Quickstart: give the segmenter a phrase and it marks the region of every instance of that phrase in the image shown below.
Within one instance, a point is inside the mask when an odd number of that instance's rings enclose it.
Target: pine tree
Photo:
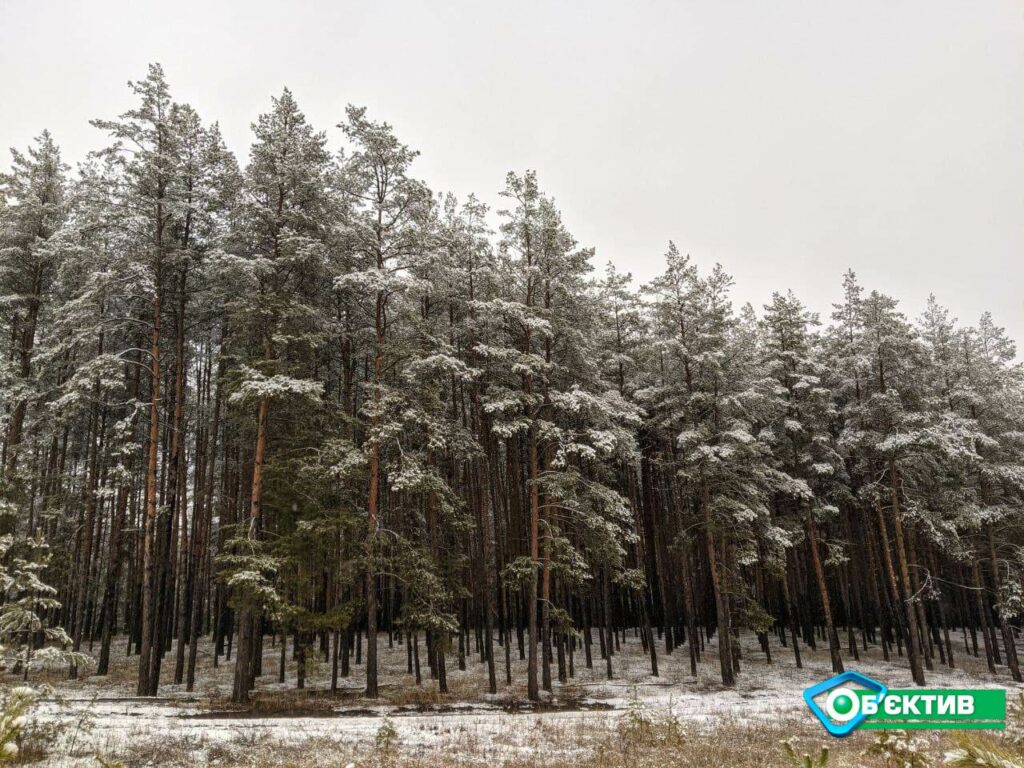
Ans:
[[[407,174],[417,153],[399,142],[388,124],[369,121],[364,109],[349,106],[343,129],[354,149],[342,168],[344,194],[355,210],[346,229],[346,245],[356,261],[354,270],[336,279],[335,287],[341,290],[352,289],[370,302],[363,307],[372,324],[372,369],[366,387],[368,396],[363,408],[369,479],[367,499],[366,579],[365,590],[367,621],[366,695],[371,698],[378,696],[377,639],[378,615],[377,552],[381,513],[381,487],[388,442],[393,444],[395,427],[390,418],[395,396],[388,380],[396,357],[396,319],[401,316],[404,295],[415,287],[414,267],[424,255],[425,220],[431,208],[431,195],[424,185]]]
[[[264,604],[263,579],[276,568],[261,555],[262,532],[279,528],[265,504],[265,487],[275,428],[271,410],[296,399],[313,408],[319,406],[323,385],[317,380],[314,364],[323,328],[319,312],[323,294],[319,287],[327,276],[327,257],[324,239],[331,203],[326,192],[331,165],[325,137],[310,127],[291,93],[286,89],[254,126],[255,141],[245,177],[237,223],[239,256],[224,263],[244,288],[226,306],[227,323],[231,333],[233,365],[227,372],[232,388],[227,402],[234,408],[255,408],[255,428],[248,512],[235,542],[234,570],[229,580],[238,609],[239,641],[233,698],[237,702],[247,701],[256,676],[261,653],[262,611],[271,609],[278,596]],[[253,562],[239,561],[243,553],[252,554]]]
[[[0,295],[10,341],[9,357],[11,364],[4,378],[5,389],[9,394],[7,405],[9,412],[2,415],[5,437],[0,467],[4,484],[17,485],[15,474],[22,445],[26,413],[35,389],[33,379],[33,360],[42,314],[47,310],[51,291],[60,263],[61,252],[53,240],[67,215],[66,166],[61,160],[59,150],[48,130],[43,132],[25,154],[12,149],[11,172],[0,177],[0,195],[6,202],[0,210]]]
[[[773,418],[767,428],[771,430],[773,451],[777,458],[778,470],[783,473],[776,504],[787,509],[805,532],[818,587],[829,643],[833,672],[840,673],[844,671],[819,540],[819,518],[836,517],[840,513],[837,504],[842,497],[844,465],[830,438],[829,427],[835,415],[831,392],[822,384],[823,370],[815,355],[810,329],[817,321],[790,292],[785,296],[775,293],[766,308],[762,323],[764,328],[765,366],[770,375],[768,392],[773,401]],[[794,630],[792,639],[795,647],[798,641]]]

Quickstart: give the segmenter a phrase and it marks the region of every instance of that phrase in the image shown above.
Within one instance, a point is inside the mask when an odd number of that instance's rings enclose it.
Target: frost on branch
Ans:
[[[264,399],[273,400],[291,398],[300,398],[316,402],[321,397],[323,389],[322,383],[309,379],[289,377],[281,374],[267,376],[255,369],[248,366],[242,366],[239,370],[240,381],[228,399],[232,404],[247,404]]]

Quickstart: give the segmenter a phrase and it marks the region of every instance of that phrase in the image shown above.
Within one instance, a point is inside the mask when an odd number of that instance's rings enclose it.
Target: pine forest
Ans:
[[[1024,376],[1013,342],[989,314],[962,324],[934,298],[920,316],[907,316],[897,299],[838,270],[831,315],[819,318],[793,292],[775,293],[764,307],[734,304],[728,270],[666,240],[661,276],[642,284],[573,237],[539,174],[519,169],[494,182],[498,206],[436,192],[417,176],[417,155],[382,117],[352,105],[337,116],[344,141],[332,147],[286,88],[253,121],[248,156],[234,157],[213,121],[173,95],[159,65],[130,85],[131,110],[93,120],[98,149],[72,167],[49,132],[27,137],[0,179],[0,639],[5,669],[30,681],[45,667],[73,680],[106,676],[116,660],[130,658],[138,697],[159,696],[166,686],[197,687],[197,656],[209,647],[214,667],[232,669],[232,702],[244,705],[274,683],[302,690],[313,665],[326,669],[331,692],[355,684],[369,700],[382,694],[381,653],[401,647],[412,683],[445,694],[453,671],[479,668],[481,695],[521,686],[525,700],[542,701],[586,668],[614,681],[625,643],[639,647],[653,677],[670,657],[692,673],[709,668],[726,689],[763,664],[801,668],[803,655],[822,650],[838,673],[871,651],[924,687],[936,673],[975,658],[1000,686],[1022,681],[1017,646],[1024,607]]]

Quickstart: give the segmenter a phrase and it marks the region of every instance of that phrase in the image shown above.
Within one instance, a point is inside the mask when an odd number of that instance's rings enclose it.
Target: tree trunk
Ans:
[[[720,666],[723,685],[731,687],[735,684],[731,646],[729,613],[721,585],[717,557],[714,531],[711,514],[711,502],[709,490],[706,483],[701,482],[701,504],[703,508],[705,526],[705,537],[710,575],[716,608]]]
[[[1000,607],[997,611],[998,620],[1003,638],[1005,653],[1012,677],[1015,682],[1021,682],[1022,678],[1017,656],[1013,631],[1006,620],[1004,612]],[[986,527],[989,552],[989,558],[996,603],[1000,594],[1000,578],[994,532],[992,524],[988,523]]]
[[[157,514],[157,473],[158,463],[161,373],[160,366],[161,306],[158,268],[157,289],[154,304],[150,349],[150,364],[151,368],[148,448],[145,493],[145,509],[143,538],[141,636],[138,671],[137,696],[155,696],[159,681],[150,681],[150,667],[154,637],[154,614],[157,582],[156,578],[155,545]]]
[[[908,655],[914,681],[919,686],[926,685],[920,657],[920,639],[916,613],[913,604],[916,597],[910,594],[910,580],[899,499],[899,482],[898,469],[894,460],[890,460],[891,495],[894,529],[896,537],[895,545],[900,568],[902,595],[909,633],[908,644]]]
[[[253,607],[247,605],[240,610],[238,617],[239,632],[232,702],[237,703],[248,703],[250,691],[254,685],[257,667],[255,654],[258,649],[257,633],[261,622],[259,616]],[[270,403],[269,398],[262,398],[259,402],[257,418],[257,434],[254,454],[252,484],[250,503],[248,539],[253,542],[257,540],[260,521],[263,486],[263,476],[267,437],[267,421]]]
[[[807,504],[806,515],[809,544],[818,588],[821,600],[823,615],[828,636],[832,668],[834,673],[841,674],[844,670],[840,652],[838,635],[834,627],[830,600],[817,542],[817,527],[811,507]]]

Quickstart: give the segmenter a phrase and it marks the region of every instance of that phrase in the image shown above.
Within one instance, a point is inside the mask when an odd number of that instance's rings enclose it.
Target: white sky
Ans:
[[[53,132],[72,163],[105,140],[87,119],[115,116],[133,103],[125,81],[144,77],[147,61],[162,62],[176,99],[193,104],[207,120],[219,120],[230,146],[245,159],[251,122],[287,84],[310,119],[339,145],[344,104],[353,102],[395,125],[401,139],[423,152],[415,171],[436,190],[477,195],[494,206],[506,172],[534,167],[578,240],[644,281],[659,272],[668,238],[708,268],[718,260],[736,277],[735,299],[762,305],[774,290],[794,289],[810,307],[827,315],[846,267],[855,268],[865,286],[891,292],[916,317],[930,291],[969,323],[988,308],[1016,339],[1024,340],[1024,6],[1020,0],[749,0],[518,2],[191,2],[0,0],[0,146],[24,146],[45,126]]]

